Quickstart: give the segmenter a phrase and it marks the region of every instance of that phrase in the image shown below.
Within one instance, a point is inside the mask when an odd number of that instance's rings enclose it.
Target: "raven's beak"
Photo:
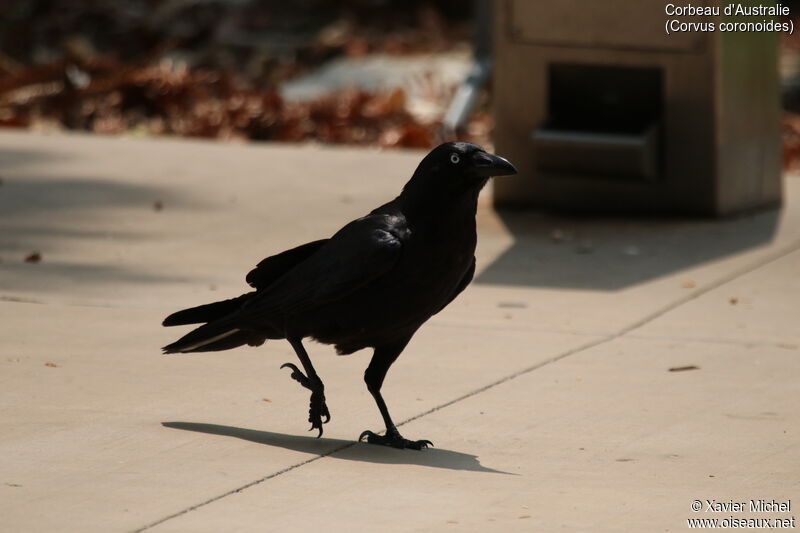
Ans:
[[[496,176],[512,175],[517,173],[517,169],[514,165],[504,158],[496,155],[484,152],[479,152],[475,154],[473,164],[479,175],[486,178]]]

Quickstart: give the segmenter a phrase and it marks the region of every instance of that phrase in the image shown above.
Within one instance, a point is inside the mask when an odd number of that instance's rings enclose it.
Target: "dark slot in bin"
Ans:
[[[653,181],[659,176],[660,126],[662,111],[662,74],[658,68],[611,67],[591,65],[554,64],[549,67],[548,119],[532,135],[538,168],[546,173],[576,176],[600,176],[614,178]]]

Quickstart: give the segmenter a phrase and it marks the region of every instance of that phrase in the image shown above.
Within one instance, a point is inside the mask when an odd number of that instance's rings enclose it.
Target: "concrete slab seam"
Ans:
[[[337,452],[353,446],[356,442],[352,442],[335,448],[325,453],[295,464],[273,473],[226,492],[167,516],[133,531],[130,533],[140,533],[157,526],[165,522],[183,515],[217,501],[231,495],[235,494],[273,478]]]

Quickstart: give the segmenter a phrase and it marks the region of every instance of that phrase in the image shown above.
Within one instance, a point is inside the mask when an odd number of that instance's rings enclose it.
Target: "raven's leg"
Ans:
[[[325,401],[324,390],[324,385],[318,376],[304,347],[303,346],[300,338],[290,338],[289,341],[296,353],[306,373],[304,375],[297,366],[291,363],[284,363],[280,368],[289,367],[292,371],[291,377],[312,392],[310,400],[309,415],[308,421],[312,424],[310,431],[316,428],[319,432],[318,437],[322,435],[323,431],[322,424],[323,424],[322,417],[326,417],[325,423],[330,422],[330,415]]]
[[[403,340],[403,342],[388,346],[376,347],[371,361],[365,373],[364,378],[368,389],[374,398],[383,418],[386,428],[386,435],[380,435],[368,430],[363,432],[359,437],[360,441],[366,439],[368,443],[390,446],[397,448],[408,448],[418,450],[432,445],[431,441],[425,440],[410,441],[401,436],[390,416],[388,409],[380,391],[388,369],[400,354],[410,339]]]

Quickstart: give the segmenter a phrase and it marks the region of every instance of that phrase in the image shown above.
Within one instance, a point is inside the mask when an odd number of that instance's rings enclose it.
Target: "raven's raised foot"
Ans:
[[[433,447],[432,441],[424,440],[411,441],[402,437],[397,431],[389,433],[386,435],[379,435],[366,429],[359,437],[359,441],[362,441],[366,438],[367,443],[388,446],[400,449],[408,449],[421,450],[428,447]]]
[[[324,386],[321,380],[315,376],[312,379],[308,377],[295,365],[291,363],[284,363],[281,368],[288,367],[293,370],[290,377],[312,392],[309,407],[309,416],[308,420],[311,424],[310,432],[315,429],[319,430],[318,439],[323,433],[322,424],[329,422],[331,417],[325,401],[324,390]],[[324,422],[321,417],[325,417]]]
[[[322,388],[322,384],[317,378],[318,385],[313,382],[295,365],[287,362],[281,365],[281,369],[288,367],[292,370],[290,377],[299,383],[305,388],[313,391],[317,388]]]

